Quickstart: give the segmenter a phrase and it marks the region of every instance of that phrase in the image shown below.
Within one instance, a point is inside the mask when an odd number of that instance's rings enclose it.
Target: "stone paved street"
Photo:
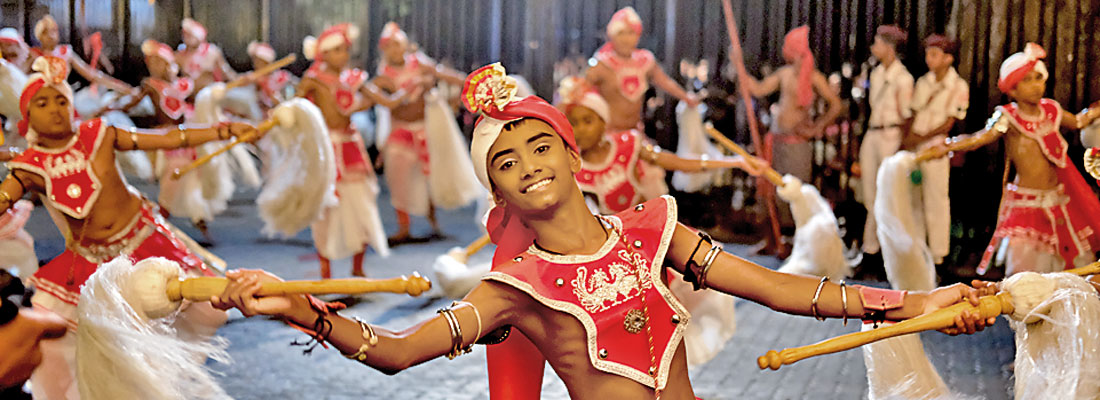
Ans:
[[[311,356],[302,355],[301,347],[290,347],[287,343],[305,336],[277,321],[258,318],[245,319],[235,312],[219,333],[229,340],[232,365],[213,365],[223,375],[219,380],[231,396],[238,399],[484,399],[488,398],[483,346],[476,347],[474,353],[449,361],[443,357],[390,377],[341,357],[335,350],[318,348]],[[737,300],[737,334],[715,359],[691,372],[697,395],[706,399],[864,399],[867,384],[861,350],[856,350],[809,359],[775,371],[758,371],[754,359],[770,349],[799,346],[859,329],[854,323],[845,328],[837,319],[824,322],[776,313],[748,301]],[[267,240],[258,234],[261,225],[252,202],[256,193],[240,191],[228,211],[209,224],[218,244],[210,249],[236,268],[265,268],[286,279],[316,279],[319,274],[308,231],[291,240]],[[1011,381],[1005,365],[1013,359],[1013,334],[1002,319],[993,329],[971,336],[950,337],[935,332],[921,336],[931,359],[952,389],[964,395],[988,399],[1007,399]],[[380,279],[418,271],[430,277],[432,260],[453,246],[465,245],[479,236],[471,208],[441,213],[441,222],[449,240],[396,247],[389,259],[370,252],[366,260],[368,275]],[[374,294],[351,299],[352,305],[345,313],[391,329],[402,329],[433,314],[451,300],[430,294],[417,298],[386,294]],[[40,257],[48,258],[59,253],[64,244],[43,209],[39,208],[28,226],[36,238]],[[567,399],[565,388],[548,367],[543,392],[544,399]],[[394,230],[394,212],[383,195],[380,206],[388,230]],[[335,277],[347,277],[350,268],[346,260],[333,263]],[[426,234],[428,229],[424,220],[414,220],[414,234]],[[491,248],[476,255],[470,263],[489,261]],[[172,220],[192,235],[198,234],[185,220]],[[753,260],[773,268],[779,263],[770,257]],[[735,252],[745,252],[744,246],[726,246]],[[138,185],[147,193],[156,193],[147,185]]]

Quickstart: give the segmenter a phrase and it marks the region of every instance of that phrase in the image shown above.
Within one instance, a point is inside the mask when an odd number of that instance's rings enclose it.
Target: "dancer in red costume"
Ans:
[[[610,119],[607,124],[609,132],[614,133],[619,131],[639,128],[642,118],[642,101],[651,81],[656,86],[692,107],[699,105],[699,99],[688,93],[662,70],[651,51],[637,48],[642,31],[641,19],[632,7],[626,7],[614,13],[606,29],[608,42],[598,49],[595,56],[598,63],[587,71],[586,79],[595,86],[610,106]]]
[[[198,145],[209,141],[256,133],[248,124],[232,124],[200,129],[172,129],[161,132],[115,128],[98,119],[87,120],[75,126],[71,87],[66,83],[68,64],[65,60],[53,57],[39,57],[34,64],[37,74],[31,76],[20,97],[20,106],[23,116],[19,131],[26,136],[30,147],[7,164],[12,171],[0,184],[0,210],[8,210],[24,195],[32,193],[40,195],[66,238],[66,250],[38,270],[28,282],[38,289],[32,300],[35,307],[51,311],[66,319],[72,328],[76,328],[76,306],[81,286],[100,264],[126,254],[137,260],[153,257],[164,257],[178,262],[190,275],[212,275],[211,271],[170,232],[154,205],[127,184],[116,164],[115,150],[138,150],[171,149]],[[64,360],[71,359],[75,344],[70,334],[67,341],[43,349],[45,360],[35,379],[36,398],[54,399],[71,398],[76,389],[72,382],[72,366]],[[224,320],[224,314],[216,312],[203,303],[188,307],[188,314],[205,321],[179,328],[210,335]]]
[[[664,152],[660,147],[647,142],[643,134],[633,129],[610,134],[606,130],[607,122],[610,118],[610,107],[598,92],[581,78],[568,77],[559,84],[559,106],[565,113],[574,131],[582,160],[582,170],[575,176],[581,190],[595,200],[599,212],[609,214],[623,211],[635,205],[669,193],[664,181],[666,170],[692,172],[710,169],[740,168],[754,174],[759,174],[759,170],[739,156],[728,159],[709,160],[681,158],[672,153]]]
[[[322,217],[311,226],[314,243],[318,251],[322,278],[331,277],[330,260],[353,257],[352,275],[363,276],[362,264],[367,245],[373,245],[382,256],[389,253],[377,207],[378,184],[371,161],[366,151],[362,137],[351,123],[350,116],[377,103],[391,108],[404,101],[409,94],[402,90],[391,96],[385,96],[369,81],[366,72],[357,68],[348,68],[349,52],[352,42],[358,38],[358,27],[345,23],[329,27],[317,38],[307,37],[302,46],[307,59],[315,60],[305,73],[296,94],[309,99],[319,108],[329,129],[336,159],[338,204],[326,209]]]
[[[498,63],[472,72],[463,96],[468,107],[484,114],[475,128],[471,154],[479,180],[492,191],[495,205],[487,221],[490,234],[498,244],[494,270],[461,302],[440,310],[438,316],[398,333],[341,316],[304,296],[255,297],[262,283],[279,279],[263,271],[233,271],[227,275],[232,281],[212,303],[221,308],[238,307],[245,315],[268,314],[281,316],[294,325],[309,327],[317,340],[330,343],[348,357],[390,374],[441,356],[452,358],[470,352],[475,342],[511,342],[520,331],[532,339],[538,353],[546,356],[574,399],[693,399],[681,335],[691,317],[665,286],[666,265],[685,274],[698,289],[709,288],[755,300],[782,312],[835,317],[847,315],[903,320],[965,300],[976,304],[979,291],[960,284],[923,293],[834,285],[808,277],[777,273],[726,253],[676,222],[676,202],[666,195],[614,216],[592,216],[573,177],[581,165],[569,123],[561,112],[538,97],[514,98],[515,81],[507,78]],[[989,322],[968,313],[946,332],[972,332]]]
[[[294,87],[297,83],[297,78],[284,68],[269,74],[257,77],[253,76],[250,79],[256,86],[259,103],[265,113],[284,99],[284,90],[288,87]],[[247,51],[250,57],[254,71],[262,68],[276,60],[275,50],[267,43],[253,41],[248,44]]]
[[[29,49],[22,37],[15,28],[7,27],[0,29],[0,54],[2,54],[4,60],[15,66],[24,73],[30,72],[32,60],[29,54]]]
[[[1003,137],[1006,143],[1006,179],[996,229],[979,267],[980,274],[989,268],[996,254],[1005,254],[1006,276],[1022,271],[1053,272],[1084,265],[1095,260],[1096,251],[1100,249],[1100,202],[1066,154],[1068,146],[1059,129],[1082,129],[1100,116],[1100,108],[1093,107],[1075,115],[1062,109],[1058,102],[1043,97],[1049,72],[1042,60],[1047,52],[1037,44],[1028,43],[1024,51],[1012,55],[1002,63],[997,87],[1013,99],[1013,103],[1000,106],[986,129],[971,135],[956,136],[931,149],[931,154],[941,156],[953,151],[966,151],[986,145]],[[1010,165],[1015,167],[1016,177],[1010,184],[1007,180],[1007,170]]]
[[[397,214],[398,230],[389,240],[394,246],[412,239],[410,232],[411,216],[425,216],[431,225],[434,238],[441,235],[429,189],[429,148],[427,142],[426,100],[425,93],[439,80],[455,85],[461,85],[464,77],[462,73],[437,63],[420,51],[410,51],[407,34],[395,23],[390,21],[384,27],[379,40],[379,48],[383,55],[373,82],[382,90],[392,93],[402,89],[406,91],[419,90],[423,95],[409,98],[409,101],[390,108],[392,129],[381,151],[385,167],[385,178],[391,194],[390,199]]]
[[[179,66],[184,76],[192,80],[196,87],[195,94],[207,85],[213,82],[223,82],[236,78],[237,74],[226,60],[220,48],[216,45],[207,41],[207,30],[203,25],[192,19],[186,17],[182,22],[182,42],[176,52],[176,62]]]
[[[34,31],[35,38],[39,41],[41,47],[34,47],[30,49],[31,59],[42,56],[53,56],[64,60],[69,63],[70,67],[89,82],[102,85],[106,88],[124,93],[131,89],[128,85],[94,68],[82,60],[74,51],[70,45],[60,44],[60,38],[59,27],[53,17],[47,14],[35,24]]]

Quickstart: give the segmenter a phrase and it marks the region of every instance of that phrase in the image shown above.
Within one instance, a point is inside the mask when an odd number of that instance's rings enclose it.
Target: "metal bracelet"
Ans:
[[[706,289],[706,277],[708,273],[711,266],[716,259],[719,253],[721,253],[722,247],[720,244],[714,244],[705,256],[704,259],[704,264],[699,278],[701,287]]]
[[[368,324],[357,317],[353,318],[360,326],[362,332],[362,336],[365,342],[361,344],[357,352],[352,354],[344,354],[345,358],[353,359],[362,362],[366,360],[366,353],[370,348],[378,343],[378,338],[374,331],[373,327]]]
[[[179,147],[188,147],[187,136],[182,124],[178,125],[177,130],[179,133],[179,138],[180,142]]]
[[[462,345],[462,336],[461,327],[456,316],[451,308],[442,308],[436,312],[443,315],[449,326],[452,338],[452,350],[446,355],[448,359],[452,360],[457,357],[472,351],[472,345],[464,347]]]
[[[475,342],[481,338],[482,330],[482,322],[480,314],[476,306],[471,303],[467,301],[456,301],[452,303],[452,308],[457,306],[461,304],[465,304],[469,306],[472,310],[474,314],[477,321],[477,333],[474,339]]]
[[[137,150],[139,149],[138,144],[138,137],[136,131],[134,128],[130,128],[129,133],[130,139],[132,143],[132,150]]]
[[[829,279],[827,275],[820,280],[813,298],[811,302],[811,308],[812,316],[816,319],[824,322],[825,318],[820,316],[818,312],[818,303],[821,292],[824,285]]]
[[[847,307],[848,297],[846,291],[846,284],[844,280],[839,281],[839,285],[841,292],[843,308],[843,326],[846,326],[848,317]]]

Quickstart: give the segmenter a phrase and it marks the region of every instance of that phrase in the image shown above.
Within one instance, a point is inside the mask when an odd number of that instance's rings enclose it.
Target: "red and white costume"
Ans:
[[[85,239],[82,231],[69,232],[66,225],[58,226],[67,236],[66,250],[38,270],[28,281],[38,289],[32,300],[34,306],[57,313],[76,328],[76,308],[81,286],[100,264],[121,255],[126,255],[138,260],[151,257],[164,257],[176,261],[189,273],[199,275],[212,275],[211,271],[172,234],[157,212],[149,205],[144,205],[141,210],[126,221],[124,227],[105,240]],[[30,139],[31,147],[8,163],[9,168],[37,175],[46,184],[42,199],[57,221],[65,221],[62,216],[74,219],[86,219],[95,207],[111,207],[97,202],[102,189],[100,174],[118,171],[96,171],[92,161],[103,144],[106,125],[99,118],[80,123],[69,143],[61,148],[44,148],[36,145],[34,129],[23,123],[21,128]],[[73,377],[75,342],[72,334],[60,340],[42,344],[43,362],[32,377],[36,398],[50,399],[77,398]],[[25,121],[30,100],[42,87],[49,85],[71,99],[72,91],[65,81],[69,63],[59,58],[43,57],[35,61],[35,69],[43,73],[32,75],[20,99]],[[211,307],[189,307],[204,314],[201,322],[179,326],[187,330],[211,332],[224,321],[224,313],[208,313]]]
[[[583,325],[587,335],[587,351],[589,362],[598,370],[628,378],[652,388],[655,380],[648,372],[653,365],[648,350],[650,345],[645,329],[630,331],[624,329],[624,322],[636,318],[648,318],[656,359],[656,389],[663,389],[667,382],[671,361],[683,337],[690,315],[661,279],[665,257],[676,223],[676,201],[666,195],[605,219],[615,227],[599,251],[591,255],[556,255],[542,251],[532,244],[527,251],[502,264],[497,264],[483,279],[504,283],[529,295],[547,308],[567,313]],[[645,305],[649,315],[638,313]]]
[[[258,78],[256,84],[259,100],[264,107],[269,109],[277,105],[282,98],[281,94],[284,89],[293,82],[293,75],[288,71],[281,69],[274,72]],[[270,63],[275,61],[276,54],[273,48],[269,44],[258,42],[251,42],[248,46],[247,50],[249,55],[260,59]]]
[[[1032,120],[1020,114],[1015,103],[997,107],[1000,111],[1007,114],[1013,127],[1025,137],[1036,142],[1046,159],[1055,167],[1060,184],[1056,189],[1044,190],[1019,187],[1013,184],[1007,184],[998,217],[998,223],[991,242],[983,256],[981,267],[987,267],[1001,241],[1007,239],[1010,249],[1010,263],[1015,263],[1011,271],[1035,270],[1039,272],[1051,272],[1083,265],[1094,260],[1095,252],[1100,249],[1100,203],[1080,173],[1067,156],[1068,145],[1059,130],[1062,108],[1052,99],[1042,99],[1039,105],[1043,114],[1041,118]],[[1036,260],[1040,265],[1011,258],[1018,251],[1028,251],[1049,256]],[[1011,247],[1023,247],[1027,249],[1012,251]]]
[[[582,169],[575,176],[582,191],[595,195],[600,213],[614,213],[623,211],[641,202],[667,193],[663,170],[648,164],[639,158],[645,140],[637,130],[627,130],[608,135],[611,145],[607,158],[601,163],[582,162]]]
[[[620,92],[624,97],[633,101],[639,101],[649,88],[648,75],[656,63],[654,55],[649,50],[641,49],[636,49],[628,59],[618,56],[612,47],[610,41],[597,50],[595,58],[613,71]],[[632,7],[626,7],[619,10],[613,15],[606,28],[607,36],[612,36],[622,31],[631,31],[640,35],[643,29],[640,17]]]
[[[386,166],[385,179],[391,194],[391,202],[395,209],[417,216],[428,216],[430,205],[430,195],[428,182],[430,158],[427,141],[426,123],[423,119],[418,121],[404,121],[391,118],[391,131],[382,149],[382,156]],[[411,90],[420,81],[422,62],[425,56],[420,52],[407,54],[403,66],[394,66],[382,61],[378,68],[378,74],[392,80],[397,89]]]
[[[343,128],[329,127],[329,134],[333,144],[337,171],[336,188],[337,204],[327,208],[320,219],[311,225],[312,236],[316,247],[321,256],[331,260],[345,258],[364,251],[368,244],[373,245],[380,254],[388,256],[388,246],[377,206],[378,182],[361,136],[351,124]],[[349,115],[360,108],[362,97],[359,90],[367,81],[367,74],[359,69],[346,69],[337,74],[323,70],[323,62],[317,61],[305,72],[304,77],[316,80],[322,84],[332,93],[340,114]],[[306,39],[305,54],[310,58],[341,43],[350,45],[357,31],[350,24],[341,24],[327,29],[317,40]]]
[[[218,46],[205,41],[207,34],[205,27],[190,18],[185,18],[182,22],[182,31],[203,42],[190,52],[185,54],[186,49],[182,43],[177,51],[178,57],[178,62],[184,75],[189,78],[196,80],[205,73],[211,73],[215,82],[221,82],[227,79],[218,64],[223,57],[222,52]]]
[[[636,49],[628,60],[616,55],[609,42],[597,50],[595,57],[600,62],[607,66],[614,72],[619,91],[624,97],[633,101],[640,101],[649,88],[648,75],[656,65],[655,56],[647,49]]]
[[[486,227],[496,247],[491,271],[484,279],[504,283],[528,294],[545,306],[574,316],[586,329],[589,361],[599,370],[625,377],[651,387],[664,388],[672,356],[683,337],[690,314],[662,281],[664,256],[676,226],[676,204],[672,198],[664,196],[604,220],[615,228],[601,250],[590,256],[553,255],[534,247],[533,233],[516,217],[497,207],[492,208],[486,217]],[[486,165],[489,151],[505,124],[523,118],[535,118],[548,123],[570,149],[577,150],[572,128],[562,112],[535,96],[515,99],[516,84],[497,63],[470,73],[463,91],[463,101],[469,109],[483,114],[474,130],[470,153],[478,179],[486,187],[490,186]],[[545,361],[522,333],[513,332],[504,342],[487,348],[491,398],[534,399],[539,397]],[[651,364],[647,334],[638,329],[634,334],[624,330],[624,317],[636,318],[644,295],[649,308],[649,321],[664,321],[650,326],[658,365]],[[652,366],[656,369],[656,380],[647,373]]]
[[[985,270],[1002,241],[1008,240],[1008,270],[1014,273],[1021,271],[1052,272],[1083,265],[1094,260],[1095,253],[1100,247],[1100,202],[1067,155],[1067,143],[1060,133],[1060,123],[1064,111],[1056,101],[1042,98],[1038,105],[1041,115],[1037,117],[1029,117],[1020,113],[1016,103],[997,107],[1014,129],[1024,137],[1034,141],[1046,159],[1054,167],[1060,184],[1054,189],[1021,188],[1011,183],[1005,186],[996,229],[979,267],[979,271]],[[1028,43],[1024,51],[1012,55],[1002,63],[999,73],[998,88],[1003,92],[1009,92],[1032,71],[1036,71],[1045,79],[1049,74],[1042,60],[1047,52],[1037,44]]]
[[[75,323],[75,307],[81,285],[99,264],[125,254],[138,260],[155,256],[170,258],[178,262],[187,270],[210,275],[206,266],[169,232],[162,219],[146,205],[140,214],[134,215],[124,228],[106,241],[82,240],[80,232],[72,232],[66,251],[41,268],[30,280],[40,291],[35,297],[35,304],[56,312]],[[46,181],[46,193],[43,199],[50,208],[74,219],[85,219],[95,206],[102,188],[97,174],[92,165],[92,157],[99,151],[106,126],[99,118],[82,123],[69,145],[63,149],[47,149],[33,145],[8,164],[10,168],[34,173]]]

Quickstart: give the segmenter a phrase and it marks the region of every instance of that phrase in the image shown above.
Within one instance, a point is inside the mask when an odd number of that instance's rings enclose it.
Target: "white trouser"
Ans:
[[[868,211],[865,227],[863,249],[865,253],[874,254],[879,252],[880,246],[877,237],[877,226],[874,218],[873,211],[877,188],[876,180],[879,168],[884,160],[898,151],[901,140],[901,132],[899,128],[887,128],[883,129],[871,129],[865,135],[861,144],[860,151],[861,186],[863,202]]]
[[[920,163],[920,169],[922,177],[921,188],[923,202],[925,230],[930,251],[937,264],[950,253],[950,236],[951,222],[949,188],[950,158],[944,157]],[[943,143],[942,137],[936,137],[927,141],[923,148],[935,143]]]

